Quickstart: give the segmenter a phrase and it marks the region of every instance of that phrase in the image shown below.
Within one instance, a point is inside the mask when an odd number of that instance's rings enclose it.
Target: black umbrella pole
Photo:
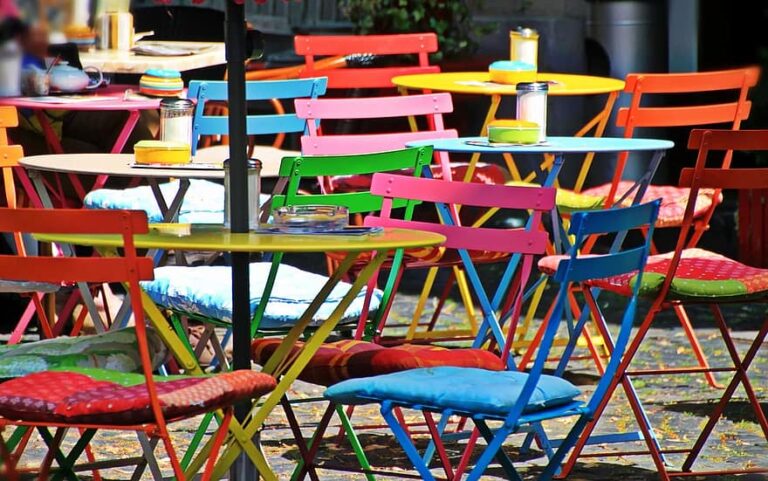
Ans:
[[[228,73],[229,125],[230,146],[229,150],[230,168],[230,224],[232,233],[246,233],[248,229],[248,210],[246,111],[247,107],[245,93],[246,30],[244,4],[229,0],[226,4],[226,52]],[[250,308],[248,255],[244,253],[232,253],[232,280],[233,308],[232,313],[233,335],[233,364],[235,369],[250,369]],[[230,481],[249,481],[258,479],[258,474],[246,456],[241,456],[230,471]],[[235,405],[235,413],[238,420],[243,421],[251,408],[248,402]]]

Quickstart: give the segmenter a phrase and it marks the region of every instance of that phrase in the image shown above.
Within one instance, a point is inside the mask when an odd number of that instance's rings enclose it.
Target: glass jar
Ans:
[[[195,104],[190,100],[178,98],[167,98],[160,101],[160,140],[162,141],[183,143],[191,146],[192,140],[192,123]]]
[[[255,230],[259,229],[260,209],[261,174],[262,164],[260,160],[252,159],[248,159],[248,208],[249,230]],[[225,189],[224,196],[224,224],[226,228],[231,228],[231,202],[230,198],[231,192],[231,183],[230,160],[228,159],[223,162],[224,176],[224,185]]]
[[[547,105],[548,83],[544,82],[527,82],[516,84],[517,105],[516,114],[516,119],[536,123],[539,128],[538,142],[542,142],[546,141],[547,114]]]
[[[510,32],[510,60],[522,62],[532,65],[537,69],[537,64],[539,33],[535,30],[530,28],[517,27],[519,28]]]

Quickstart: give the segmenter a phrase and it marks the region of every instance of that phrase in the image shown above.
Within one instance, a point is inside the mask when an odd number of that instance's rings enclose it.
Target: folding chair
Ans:
[[[502,447],[509,436],[516,433],[536,433],[546,451],[552,449],[548,439],[539,425],[542,421],[577,416],[576,422],[551,456],[539,479],[551,479],[558,471],[560,464],[592,416],[603,397],[621,360],[631,332],[640,287],[635,287],[621,319],[621,328],[613,347],[610,361],[592,397],[586,402],[578,400],[580,390],[558,375],[544,375],[543,370],[556,334],[563,320],[573,335],[579,335],[569,314],[567,295],[573,285],[595,277],[632,273],[641,281],[643,268],[650,249],[650,241],[646,240],[642,246],[594,257],[579,257],[577,246],[572,249],[569,256],[561,260],[554,278],[560,284],[554,310],[534,364],[528,372],[512,370],[490,371],[481,369],[446,367],[421,368],[392,374],[349,380],[326,389],[325,396],[333,402],[348,404],[380,403],[382,414],[422,479],[436,480],[428,465],[431,456],[419,454],[410,435],[393,414],[396,408],[422,410],[447,480],[460,480],[467,470],[478,437],[482,436],[488,444],[467,476],[468,481],[481,479],[489,464],[496,459],[510,479],[522,479]],[[590,235],[618,232],[638,228],[653,228],[659,204],[655,202],[628,208],[574,214],[570,230],[578,245]],[[433,414],[440,414],[440,424],[446,416],[459,415],[472,419],[475,429],[457,466],[453,468]],[[525,254],[524,272],[531,267],[531,254],[539,253],[546,248],[546,237],[532,239],[529,233],[511,231],[494,240]],[[508,357],[516,321],[520,314],[524,287],[521,286],[516,298],[509,332],[500,346],[503,357]],[[404,181],[387,184],[389,195],[404,196],[411,189]],[[473,204],[468,197],[443,195],[441,200]],[[389,220],[379,219],[376,225],[393,225]],[[598,308],[593,314],[603,317]]]
[[[175,220],[192,223],[214,223],[223,221],[224,187],[218,183],[201,180],[181,180],[163,184],[150,179],[150,185],[123,189],[99,189],[89,192],[84,199],[84,206],[93,209],[125,209],[138,208],[147,212],[151,222],[171,222]],[[224,135],[228,133],[227,115],[212,115],[205,110],[209,102],[226,101],[228,97],[226,81],[191,81],[187,95],[196,101],[192,137],[192,151],[196,161],[206,163],[221,163],[228,157],[228,146],[218,146],[197,150],[197,142],[202,136]],[[246,97],[248,101],[269,101],[276,99],[314,98],[325,93],[326,78],[312,78],[296,80],[252,81],[246,83]],[[282,110],[274,114],[249,115],[247,121],[247,134],[251,136],[306,132],[306,121]],[[270,147],[263,147],[254,151],[257,158],[274,165],[283,157],[298,153]],[[262,202],[267,200],[269,196],[264,196]],[[164,205],[158,205],[162,198]],[[178,218],[173,217],[178,211]]]
[[[294,37],[295,52],[305,58],[305,66],[299,75],[303,78],[321,76],[328,76],[328,89],[395,88],[390,79],[396,76],[401,75],[440,72],[439,66],[429,64],[429,54],[438,52],[438,43],[437,34],[431,33],[422,33],[375,35],[298,35]],[[417,55],[417,65],[382,67],[348,68],[328,70],[323,61],[314,57],[347,55],[362,54],[374,56],[398,56]]]
[[[302,137],[302,152],[306,155],[352,154],[397,149],[412,141],[439,138],[456,138],[456,130],[445,129],[442,115],[453,110],[450,94],[430,94],[394,97],[376,97],[349,99],[317,99],[296,101],[296,112],[299,117],[307,119],[309,135]],[[465,275],[456,265],[460,263],[458,257],[450,253],[447,259],[441,256],[431,260],[432,266],[427,275],[427,280],[404,338],[405,342],[420,339],[434,341],[442,338],[473,338],[478,330],[474,307]],[[450,293],[450,287],[442,291],[436,309],[425,330],[419,330],[423,325],[421,318],[440,266],[451,268],[451,278],[455,278],[466,310],[470,329],[434,329],[443,305]],[[332,134],[320,131],[321,123],[327,120],[358,119],[393,119],[406,117],[419,120],[423,117],[427,122],[428,128],[424,130],[399,131],[382,133]],[[326,193],[355,191],[370,188],[370,175],[332,176],[319,179],[322,191]],[[432,170],[432,176],[448,180],[464,177],[468,164],[450,162],[447,152],[436,153],[437,164]],[[502,169],[494,164],[479,164],[472,181],[493,184],[504,184],[505,174]],[[478,262],[495,262],[504,257],[475,251],[473,258]],[[402,342],[403,338],[392,337],[385,342]],[[464,215],[463,222],[473,223]],[[390,325],[390,329],[400,326]]]
[[[736,372],[691,450],[681,449],[689,452],[680,472],[670,472],[665,463],[664,450],[649,442],[650,454],[662,479],[678,476],[690,476],[692,466],[737,386],[742,384],[764,435],[768,442],[768,423],[749,380],[747,371],[768,331],[768,321],[764,321],[747,353],[741,358],[736,350],[720,306],[735,303],[764,303],[768,301],[768,270],[745,265],[721,255],[703,249],[687,247],[689,240],[698,235],[696,224],[696,201],[688,200],[675,252],[649,256],[645,277],[640,290],[653,295],[653,302],[615,375],[605,398],[596,411],[594,420],[588,426],[577,444],[566,466],[566,474],[571,469],[604,410],[616,385],[631,376],[640,376],[686,374],[701,372]],[[696,303],[708,305],[735,367],[668,367],[656,369],[633,369],[630,364],[660,310]],[[682,169],[679,186],[690,188],[691,199],[703,189],[710,189],[719,197],[723,189],[765,189],[768,185],[768,169],[750,169],[706,168],[710,152],[721,153],[736,150],[768,151],[768,131],[692,130],[687,148],[699,150],[695,167]],[[593,286],[626,295],[628,278],[618,276],[608,279],[590,282]],[[768,472],[768,467],[764,466],[737,472]],[[635,416],[642,427],[643,411],[634,410]],[[708,471],[701,474],[726,474],[722,472]]]
[[[384,374],[428,366],[458,366],[494,370],[499,370],[512,361],[507,357],[500,358],[494,346],[504,345],[503,322],[512,318],[510,329],[514,330],[515,312],[500,313],[492,307],[492,295],[480,279],[474,262],[467,252],[472,249],[496,250],[523,255],[523,260],[511,260],[513,275],[501,281],[496,291],[518,298],[524,288],[532,265],[533,254],[542,254],[548,236],[541,228],[541,215],[554,207],[554,189],[498,186],[427,179],[391,174],[375,174],[372,183],[372,193],[385,197],[380,216],[366,216],[365,225],[411,228],[442,233],[448,238],[444,246],[457,250],[483,312],[483,323],[472,349],[452,349],[429,345],[397,345],[389,347],[363,341],[341,341],[327,344],[320,349],[300,377],[307,382],[328,386],[347,380],[375,374]],[[453,219],[451,206],[455,204],[487,206],[500,205],[505,208],[532,211],[527,229],[496,229],[458,226]],[[302,447],[305,442],[300,430],[294,429],[303,460],[292,479],[301,479],[308,474],[315,480],[317,467],[331,468],[327,465],[317,466],[313,461],[334,412],[339,416],[368,479],[372,479],[374,473],[365,459],[361,448],[351,434],[351,423],[336,400],[329,405],[306,449]],[[439,203],[442,223],[403,220],[393,218],[391,210],[400,199]],[[256,341],[254,346],[255,361],[260,362],[275,348],[264,341]],[[390,270],[389,279],[398,277],[397,270]],[[446,430],[448,416],[440,428]]]
[[[106,258],[36,257],[0,256],[0,271],[5,279],[56,283],[63,282],[123,282],[127,284],[136,321],[135,333],[142,374],[129,374],[100,369],[79,369],[74,367],[28,374],[0,384],[0,427],[19,426],[38,428],[50,449],[40,468],[39,479],[46,479],[54,461],[59,464],[61,474],[71,480],[77,480],[73,465],[98,429],[126,430],[139,432],[162,441],[170,460],[176,480],[186,479],[168,432],[166,424],[212,411],[223,411],[223,420],[214,437],[215,449],[203,474],[203,479],[209,479],[218,450],[227,438],[234,403],[257,398],[275,388],[276,382],[271,376],[249,371],[239,371],[210,377],[189,377],[160,380],[153,377],[153,366],[138,281],[153,277],[152,259],[137,257],[133,235],[149,232],[145,213],[128,211],[102,212],[78,210],[0,209],[0,232],[108,234],[121,236],[124,256]],[[17,466],[4,439],[0,435],[0,450],[8,479],[18,479]],[[63,455],[61,444],[67,429],[82,429],[81,437],[69,453]],[[263,457],[257,456],[253,461],[263,466]],[[253,453],[252,444],[246,452]],[[151,450],[145,450],[145,455],[151,455]],[[57,428],[52,435],[49,428]],[[245,441],[229,440],[241,444]]]
[[[618,109],[617,126],[624,128],[624,137],[630,138],[647,128],[691,127],[724,124],[733,130],[739,130],[742,121],[748,118],[752,103],[747,99],[750,88],[756,85],[760,72],[758,68],[751,67],[731,70],[687,73],[628,74],[624,93],[631,96],[629,106]],[[580,210],[589,210],[618,205],[630,206],[637,192],[632,188],[635,182],[621,180],[630,154],[625,152],[618,156],[612,182],[574,193],[561,190],[560,196],[576,206],[581,205]],[[641,202],[662,198],[657,227],[680,227],[690,194],[688,187],[666,186],[650,184],[642,197]],[[696,200],[692,235],[685,247],[695,248],[702,234],[706,231],[715,208],[722,199],[711,189],[701,189]],[[708,368],[708,362],[684,306],[675,306],[675,313],[685,332],[699,367]],[[726,150],[723,154],[721,165],[726,168],[731,164],[732,152]],[[532,315],[528,315],[519,334],[523,338],[526,334]],[[711,373],[705,372],[706,381],[715,388],[717,384]],[[588,252],[593,248],[596,237],[584,244],[584,252]],[[670,102],[675,96],[684,98],[684,104]],[[579,179],[582,183],[587,173],[582,170]],[[664,105],[659,105],[658,99],[664,95]],[[725,100],[723,96],[732,96],[734,100]],[[685,96],[697,95],[694,101]],[[657,253],[652,242],[652,253]],[[536,335],[541,337],[542,327]]]

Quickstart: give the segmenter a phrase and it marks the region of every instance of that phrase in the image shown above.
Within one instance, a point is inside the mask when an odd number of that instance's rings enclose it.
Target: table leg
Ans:
[[[326,283],[298,322],[291,330],[271,358],[264,366],[263,371],[282,377],[277,387],[260,405],[252,410],[250,420],[245,429],[245,434],[250,438],[256,434],[268,416],[293,383],[317,350],[336,326],[361,289],[366,286],[370,278],[380,267],[387,258],[387,251],[377,253],[361,272],[347,293],[327,320],[323,322],[305,343],[303,348],[294,359],[287,359],[293,345],[306,328],[326,297],[338,283],[353,264],[358,253],[349,253],[334,274]],[[222,476],[240,454],[231,444],[223,452],[214,471],[214,479]],[[259,472],[263,477],[266,472]],[[209,448],[210,442],[203,451]]]
[[[104,322],[99,313],[89,287],[87,283],[78,281],[77,285],[84,303],[93,321],[96,331],[100,333],[106,330]],[[30,170],[29,175],[36,189],[39,198],[44,208],[52,209],[53,205],[39,171],[34,170]],[[64,254],[68,256],[74,256],[74,249],[69,245],[65,244],[61,244],[61,248]]]
[[[595,128],[594,137],[602,137],[613,109],[615,102],[619,95],[619,91],[614,92],[610,92],[603,108],[600,112],[575,134],[576,137],[581,137],[587,134],[593,127]],[[585,157],[574,187],[574,191],[579,192],[582,190],[585,181],[595,154],[590,151]]]
[[[128,117],[119,134],[110,152],[111,153],[122,153],[127,141],[137,124],[140,117],[140,112],[137,110],[131,110]],[[108,175],[98,175],[91,189],[92,190],[103,188],[108,179]]]

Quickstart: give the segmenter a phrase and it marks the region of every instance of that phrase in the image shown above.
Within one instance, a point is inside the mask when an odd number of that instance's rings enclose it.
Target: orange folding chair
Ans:
[[[752,104],[747,98],[750,89],[756,85],[760,72],[757,66],[723,71],[665,74],[631,74],[627,76],[624,92],[631,95],[630,106],[618,110],[617,126],[624,127],[624,137],[633,137],[638,129],[648,128],[691,127],[725,124],[732,130],[739,130],[742,121],[748,118]],[[681,227],[691,191],[688,187],[657,185],[650,184],[640,202],[646,202],[660,198],[662,202],[656,227]],[[617,204],[629,205],[634,196],[633,181],[623,181],[622,178],[629,155],[624,153],[619,156],[612,182],[582,192],[588,196],[604,196],[606,207]],[[707,228],[715,207],[722,201],[715,189],[699,189],[695,199],[691,234],[683,248],[694,248]],[[708,370],[708,362],[694,331],[684,305],[676,304],[674,310],[692,347],[694,354],[710,385],[718,386],[713,376]],[[647,106],[647,97],[679,95],[696,94],[698,99],[706,95],[720,95],[730,93],[736,94],[735,100],[725,102],[721,100],[680,106]],[[732,151],[724,150],[721,168],[728,168],[731,162]],[[594,244],[594,239],[584,247],[586,252],[590,251]],[[652,253],[659,253],[652,242]]]

